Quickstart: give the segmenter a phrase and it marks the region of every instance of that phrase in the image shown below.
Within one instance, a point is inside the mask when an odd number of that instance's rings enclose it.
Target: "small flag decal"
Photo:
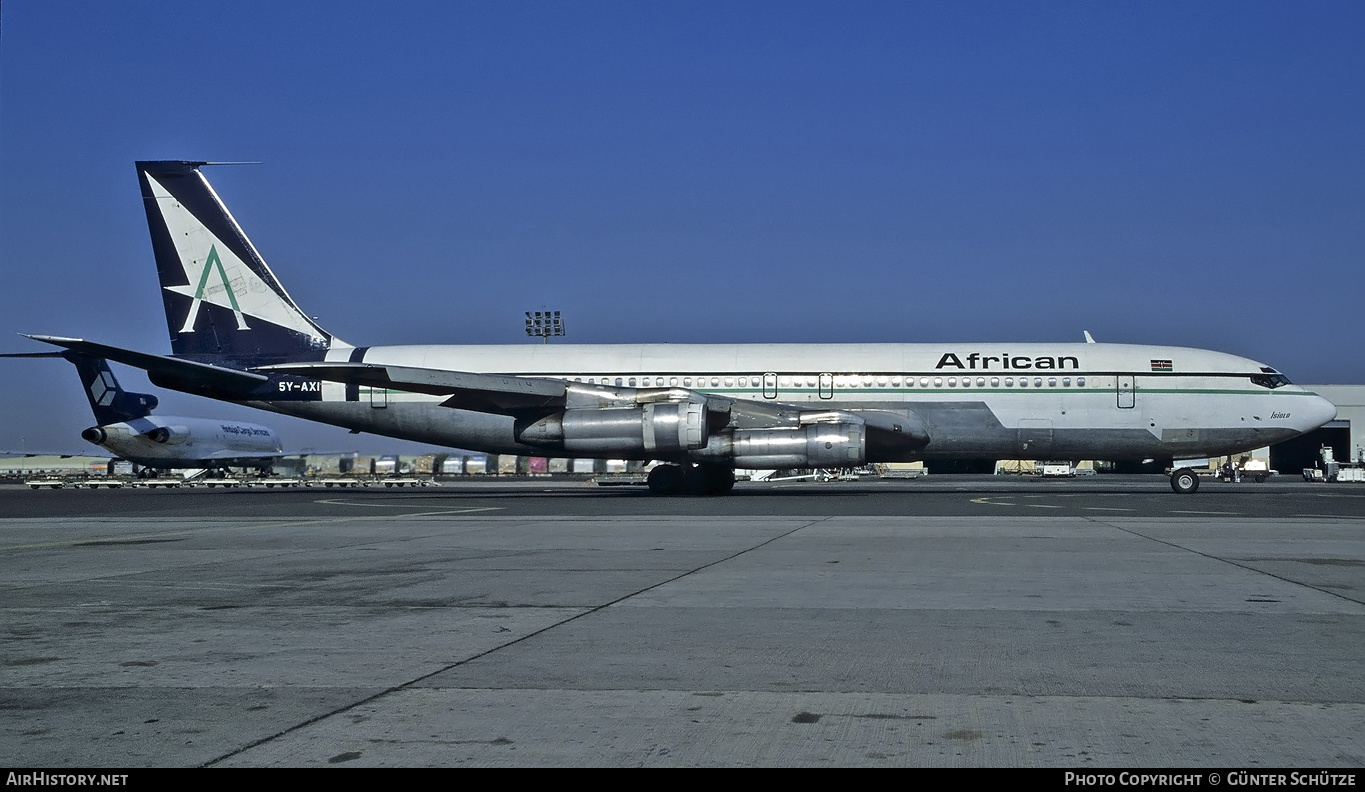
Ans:
[[[1150,362],[1152,372],[1172,372],[1173,368],[1172,361],[1168,359],[1151,359]]]

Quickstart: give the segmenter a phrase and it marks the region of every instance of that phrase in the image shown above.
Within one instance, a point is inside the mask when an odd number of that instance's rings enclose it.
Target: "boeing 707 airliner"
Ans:
[[[648,485],[659,494],[724,494],[732,489],[735,469],[855,468],[867,463],[943,459],[1182,459],[1238,453],[1290,439],[1333,420],[1336,406],[1258,361],[1202,349],[1100,343],[451,345],[356,346],[332,336],[297,306],[201,173],[205,162],[153,161],[136,163],[170,334],[172,356],[149,354],[79,339],[30,336],[74,351],[142,368],[160,386],[380,435],[500,454],[657,460]],[[1175,492],[1193,492],[1199,484],[1193,472],[1182,467],[1170,476]]]

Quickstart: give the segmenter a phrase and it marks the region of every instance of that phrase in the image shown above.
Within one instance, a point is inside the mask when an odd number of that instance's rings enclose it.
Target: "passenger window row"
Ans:
[[[586,383],[622,387],[708,387],[719,387],[762,388],[762,377],[707,377],[701,376],[695,377],[619,377],[603,376],[601,377],[587,377]],[[575,377],[574,382],[584,382],[583,377]]]
[[[1018,377],[951,377],[877,376],[837,375],[832,379],[835,389],[884,387],[927,388],[978,388],[1015,388],[1040,388],[1073,387],[1073,377]],[[660,376],[624,377],[587,377],[586,383],[622,387],[691,387],[763,388],[763,378],[759,376],[665,377]],[[817,387],[818,377],[814,375],[796,376],[783,375],[777,379],[782,389],[803,388],[812,389]],[[1086,377],[1074,377],[1074,387],[1086,387]],[[584,378],[576,377],[574,381],[583,383]]]

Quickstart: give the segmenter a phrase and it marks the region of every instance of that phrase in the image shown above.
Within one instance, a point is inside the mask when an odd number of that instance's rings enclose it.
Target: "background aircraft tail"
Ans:
[[[155,395],[123,391],[105,359],[84,356],[67,350],[59,355],[75,365],[96,421],[99,426],[138,419],[149,415],[159,403]]]
[[[334,340],[294,303],[202,174],[199,167],[212,163],[183,161],[139,161],[137,167],[162,292],[173,354],[202,362],[238,367],[323,359]]]
[[[151,394],[133,393],[122,389],[105,359],[83,354],[70,350],[58,352],[15,353],[0,354],[0,358],[63,358],[75,365],[94,416],[99,425],[129,421],[149,415],[159,402],[157,397]]]

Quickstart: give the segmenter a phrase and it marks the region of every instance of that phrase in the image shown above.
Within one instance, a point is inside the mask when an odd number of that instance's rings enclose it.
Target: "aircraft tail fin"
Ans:
[[[296,305],[200,171],[200,167],[214,163],[183,161],[139,161],[137,167],[160,282],[173,354],[202,362],[242,367],[297,361],[322,360],[335,340]]]
[[[76,367],[96,421],[100,426],[146,417],[158,404],[158,398],[151,394],[136,393],[123,390],[115,377],[106,360],[82,355],[69,351],[58,353]]]

